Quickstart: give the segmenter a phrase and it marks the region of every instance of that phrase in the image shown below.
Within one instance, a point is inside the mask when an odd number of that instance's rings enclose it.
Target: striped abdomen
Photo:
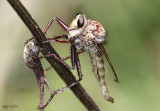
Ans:
[[[104,98],[113,103],[114,102],[113,98],[109,96],[108,90],[106,86],[105,77],[105,71],[103,57],[102,53],[99,51],[92,53],[94,52],[89,51],[90,59],[91,57],[92,70],[95,76],[98,81],[101,88],[102,93],[104,97]]]

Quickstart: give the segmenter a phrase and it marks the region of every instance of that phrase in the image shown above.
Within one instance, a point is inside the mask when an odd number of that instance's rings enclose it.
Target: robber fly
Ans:
[[[57,36],[53,38],[48,38],[48,40],[44,42],[54,42],[67,43],[71,43],[71,61],[72,65],[71,67],[66,64],[67,63],[61,62],[69,68],[72,69],[76,68],[74,67],[76,66],[79,77],[79,81],[80,80],[82,79],[82,75],[79,58],[78,55],[79,54],[85,51],[87,51],[89,54],[91,61],[91,62],[93,69],[92,69],[94,74],[100,85],[102,93],[105,99],[113,103],[114,101],[114,99],[109,95],[106,84],[105,77],[105,70],[104,66],[103,53],[107,60],[115,76],[115,81],[118,82],[119,82],[118,78],[110,60],[107,53],[104,48],[103,46],[105,42],[106,38],[106,31],[102,25],[97,21],[89,19],[87,19],[86,15],[82,13],[77,13],[77,14],[71,23],[69,27],[62,21],[58,18],[56,17],[51,20],[48,24],[44,31],[45,34],[49,28],[54,21],[56,20],[68,33],[67,35]],[[60,39],[63,38],[68,40],[65,41]]]

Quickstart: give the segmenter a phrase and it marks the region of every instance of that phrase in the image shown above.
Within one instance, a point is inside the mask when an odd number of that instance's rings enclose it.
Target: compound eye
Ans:
[[[80,17],[82,18],[79,18],[77,22],[78,28],[79,28],[83,27],[84,23],[84,17]]]

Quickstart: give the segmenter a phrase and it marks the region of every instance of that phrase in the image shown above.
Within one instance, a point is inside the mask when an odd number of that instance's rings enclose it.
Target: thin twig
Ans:
[[[31,32],[36,41],[39,43],[40,48],[42,48],[42,51],[41,51],[43,55],[54,54],[58,56],[58,55],[49,43],[43,44],[41,44],[42,42],[46,40],[46,38],[42,31],[35,21],[33,19],[31,16],[19,0],[7,0],[14,9],[25,24]],[[95,103],[92,99],[80,84],[79,84],[71,88],[71,89],[73,92],[85,107],[90,111],[100,111],[100,109]],[[77,80],[75,78],[69,69],[67,68],[62,64],[54,58],[52,57],[48,58],[47,59],[47,60],[67,85],[69,85]]]

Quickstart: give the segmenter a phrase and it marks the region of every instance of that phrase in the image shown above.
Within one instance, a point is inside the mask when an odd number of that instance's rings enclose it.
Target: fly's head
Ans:
[[[94,50],[96,49],[96,45],[99,44],[104,43],[106,34],[106,32],[103,26],[97,21],[88,19],[87,21],[87,17],[84,14],[80,13],[78,13],[71,23],[69,27],[69,32],[68,37],[70,40],[74,40],[74,43],[77,49],[84,50]]]
[[[71,36],[72,37],[76,36],[81,35],[83,31],[84,31],[86,26],[87,26],[87,19],[85,15],[81,13],[77,13],[75,17],[71,23],[69,27],[69,35],[68,35],[70,40]]]

